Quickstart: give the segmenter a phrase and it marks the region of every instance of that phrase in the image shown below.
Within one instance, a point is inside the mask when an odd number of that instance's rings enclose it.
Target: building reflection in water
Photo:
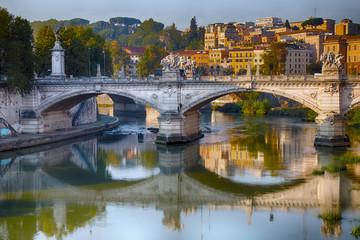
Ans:
[[[251,122],[251,119],[245,119],[245,123],[240,122],[238,125],[231,126],[226,129],[229,133],[229,139],[225,139],[218,136],[216,132],[204,137],[206,138],[200,149],[200,154],[203,159],[203,163],[206,168],[223,176],[246,175],[253,175],[247,179],[256,182],[262,178],[265,180],[267,175],[276,176],[281,173],[284,177],[308,174],[318,166],[317,154],[312,145],[313,140],[311,135],[316,133],[316,128],[306,129],[313,132],[304,134],[302,128],[287,127],[289,123],[282,123],[280,118],[278,124],[267,124],[266,120]],[[223,121],[225,122],[234,122],[231,116],[220,115],[223,118],[230,118]]]
[[[154,221],[158,221],[169,230],[180,232],[192,227],[188,219],[192,216],[200,216],[208,221],[208,232],[225,219],[214,219],[210,221],[211,215],[221,212],[238,212],[246,218],[249,226],[257,226],[258,222],[251,221],[259,213],[268,213],[268,220],[274,223],[273,227],[280,229],[287,225],[274,225],[281,222],[279,215],[299,213],[306,219],[309,213],[314,216],[331,211],[343,212],[343,208],[358,215],[359,191],[348,191],[354,182],[349,176],[342,174],[328,174],[318,177],[308,176],[305,180],[298,177],[325,161],[326,153],[317,154],[307,142],[311,141],[298,130],[288,129],[280,124],[267,128],[264,121],[261,126],[251,125],[250,131],[239,126],[234,129],[231,125],[226,131],[231,131],[229,143],[223,143],[214,132],[205,136],[214,140],[203,143],[195,142],[188,145],[166,146],[153,144],[150,136],[145,136],[144,141],[139,143],[136,135],[127,135],[115,140],[91,138],[69,144],[55,145],[48,149],[29,150],[0,156],[3,163],[0,178],[0,226],[1,238],[17,239],[32,238],[40,235],[62,239],[84,229],[88,229],[99,223],[106,224],[110,206],[130,207],[139,206],[144,209],[154,209]],[[319,231],[324,236],[342,237],[346,232],[342,228],[342,222],[331,223],[323,221]],[[286,181],[269,181],[266,185],[262,182],[240,181],[235,177],[246,171],[254,171],[253,177],[264,177],[269,171],[271,179],[282,175]],[[304,222],[303,228],[312,228],[311,223]],[[155,212],[162,212],[161,219],[156,219]],[[114,221],[130,221],[119,216]],[[289,172],[293,172],[294,180],[288,179]],[[356,165],[352,173],[356,177],[358,170]],[[129,179],[129,171],[135,177]],[[242,136],[243,131],[249,131]]]

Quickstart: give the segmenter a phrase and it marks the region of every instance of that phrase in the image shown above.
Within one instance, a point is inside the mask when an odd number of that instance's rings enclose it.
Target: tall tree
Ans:
[[[291,28],[290,24],[288,20],[286,20],[284,26],[284,27],[289,28]]]
[[[151,45],[160,45],[161,43],[159,39],[159,32],[164,29],[164,24],[155,21],[151,18],[147,20],[140,24],[140,25],[137,29],[136,33],[133,34],[129,36],[128,41],[128,45],[131,46],[135,46],[148,47]]]
[[[269,48],[270,49],[266,50],[262,56],[263,64],[261,67],[261,70],[263,74],[268,75],[272,74],[275,75],[279,75],[283,73],[285,69],[285,64],[287,53],[286,43],[278,42],[276,43],[272,43]]]
[[[35,49],[35,72],[39,75],[47,75],[50,73],[49,69],[51,69],[51,54],[50,49],[52,49],[56,40],[56,38],[55,34],[53,30],[50,26],[44,26],[44,27],[40,29],[36,37],[36,41],[34,44],[36,48]]]
[[[6,9],[0,7],[0,78],[6,78],[10,90],[17,92],[23,95],[29,93],[33,86],[34,80],[34,55],[32,49],[33,36],[30,24],[27,20],[20,17],[15,17],[9,13]]]
[[[190,23],[190,41],[191,41],[196,38],[198,37],[197,27],[197,23],[195,15],[191,20]]]
[[[312,28],[316,28],[318,26],[323,24],[324,22],[322,18],[310,18],[308,19],[301,24],[301,25],[304,29],[308,26],[312,26]]]
[[[161,68],[160,62],[164,57],[168,55],[168,54],[165,49],[159,46],[152,45],[146,49],[140,61],[136,66],[139,70],[139,73],[141,77],[145,77],[151,75],[149,74],[154,74],[155,69],[160,68]]]

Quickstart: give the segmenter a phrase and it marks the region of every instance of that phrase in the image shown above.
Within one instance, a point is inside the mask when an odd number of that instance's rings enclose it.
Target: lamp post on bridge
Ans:
[[[91,78],[91,74],[90,61],[90,44],[89,42],[88,49],[88,70],[89,80]]]
[[[103,47],[104,61],[104,76],[106,76],[106,72],[105,59],[105,46]]]

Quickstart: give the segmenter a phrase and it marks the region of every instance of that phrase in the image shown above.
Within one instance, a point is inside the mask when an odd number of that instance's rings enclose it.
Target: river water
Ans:
[[[352,188],[360,185],[360,165],[348,165],[345,172],[315,176],[311,174],[313,170],[333,162],[333,157],[348,152],[360,155],[360,138],[355,130],[349,129],[348,134],[352,144],[351,148],[322,149],[313,147],[313,141],[316,131],[316,125],[287,118],[255,117],[245,117],[238,115],[227,115],[217,112],[202,114],[201,127],[211,131],[198,141],[185,146],[164,146],[154,144],[156,135],[147,131],[147,127],[157,127],[157,112],[148,108],[146,117],[122,117],[119,129],[124,134],[112,137],[101,135],[84,137],[64,142],[0,154],[0,239],[157,239],[355,239],[350,233],[354,227],[360,225],[360,191]],[[322,220],[318,215],[332,212],[340,213],[342,218],[339,222]]]

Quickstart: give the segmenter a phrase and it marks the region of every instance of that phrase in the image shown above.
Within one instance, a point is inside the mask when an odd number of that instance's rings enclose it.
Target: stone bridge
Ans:
[[[178,72],[165,72],[161,78],[143,79],[119,78],[115,79],[93,78],[58,78],[54,77],[46,79],[38,80],[31,94],[19,99],[17,104],[13,103],[14,107],[9,106],[19,113],[19,121],[22,126],[22,133],[41,133],[60,129],[71,128],[71,119],[68,111],[76,105],[85,100],[101,94],[107,94],[130,98],[137,102],[141,102],[157,110],[161,114],[158,118],[160,131],[156,140],[160,143],[186,143],[202,136],[199,126],[200,114],[198,110],[203,106],[215,99],[231,93],[254,91],[270,93],[286,97],[294,100],[313,110],[319,114],[316,120],[319,126],[315,141],[315,145],[328,146],[348,146],[349,142],[345,134],[345,113],[360,103],[360,80],[359,76],[322,75],[308,76],[253,76],[225,77],[203,80],[196,79],[186,80],[182,79]],[[7,88],[1,88],[3,94]]]

